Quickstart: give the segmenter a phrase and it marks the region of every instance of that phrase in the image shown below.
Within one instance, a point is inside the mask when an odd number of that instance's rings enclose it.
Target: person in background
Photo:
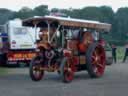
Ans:
[[[8,40],[8,36],[7,33],[1,33],[0,36],[0,63],[1,65],[5,64],[6,61],[5,61],[7,57],[6,58],[6,53],[8,53],[9,44]]]
[[[115,63],[117,62],[116,54],[116,50],[117,48],[113,43],[112,45],[112,56]]]
[[[128,55],[128,42],[125,46],[125,54],[123,60],[123,62],[124,64]]]

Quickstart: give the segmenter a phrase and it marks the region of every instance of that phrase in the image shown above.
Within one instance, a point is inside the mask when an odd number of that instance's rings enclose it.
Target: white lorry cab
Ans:
[[[10,65],[14,64],[18,64],[23,62],[24,63],[28,63],[32,58],[35,54],[34,52],[35,46],[34,42],[36,41],[35,34],[35,33],[34,29],[26,27],[23,27],[22,25],[22,21],[19,19],[14,19],[16,20],[12,20],[8,21],[5,25],[3,25],[4,30],[1,32],[0,33],[1,33],[0,37],[1,45],[0,54],[1,52],[0,57],[0,62],[5,63],[1,65],[8,64]]]
[[[9,38],[9,42],[11,45],[10,44],[10,49],[15,50],[20,49],[18,50],[30,49],[34,49],[35,48],[34,41],[35,41],[34,37],[34,33],[35,33],[33,29],[31,28],[23,27],[21,23],[21,20],[19,19],[15,19],[17,20],[10,21],[8,22],[6,26],[7,26],[7,30]]]

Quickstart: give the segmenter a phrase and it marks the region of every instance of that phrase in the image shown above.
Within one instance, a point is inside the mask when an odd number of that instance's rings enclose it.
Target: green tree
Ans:
[[[112,24],[112,25],[110,33],[106,35],[106,34],[103,35],[106,40],[110,42],[115,42],[115,38],[112,37],[116,37],[113,35],[115,35],[114,26],[115,28],[114,19],[114,15],[115,15],[111,7],[107,6],[102,6],[100,7],[99,8],[102,14],[102,17],[100,19],[101,22],[109,23]]]
[[[101,21],[99,20],[102,18],[102,14],[98,7],[92,7],[94,6],[90,7],[86,7],[80,10],[80,15],[82,19],[93,20]]]
[[[124,8],[119,8],[115,15],[115,26],[116,26],[115,30],[115,34],[116,36],[115,37],[119,40],[123,42],[121,43],[125,43],[127,41],[128,35],[127,37],[128,31],[128,8],[126,7]]]
[[[31,9],[27,7],[25,7],[21,8],[18,12],[15,12],[15,18],[19,18],[23,19],[28,18],[34,16],[32,9]]]
[[[56,8],[52,8],[51,11],[51,12],[55,13],[60,11],[61,9]]]
[[[114,13],[111,7],[107,6],[102,6],[101,5],[100,10],[102,14],[101,20],[99,21],[110,23],[112,24],[114,19]]]
[[[34,15],[38,16],[42,16],[50,14],[49,13],[48,6],[46,5],[41,5],[34,8]]]
[[[14,17],[14,12],[10,10],[3,8],[1,8],[0,11],[0,24],[3,24]]]

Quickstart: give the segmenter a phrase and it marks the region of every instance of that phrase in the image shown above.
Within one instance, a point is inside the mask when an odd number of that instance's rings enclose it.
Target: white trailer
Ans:
[[[35,47],[35,43],[34,42],[36,41],[34,29],[26,27],[23,27],[22,25],[22,21],[19,19],[14,19],[16,20],[11,20],[7,22],[4,26],[4,32],[0,32],[6,34],[6,37],[2,37],[2,36],[1,34],[1,39],[3,47],[1,49],[1,53],[2,53],[1,57],[2,59],[0,60],[5,60],[4,61],[4,63],[13,64],[19,64],[19,62],[25,62],[25,63],[30,61],[35,54],[34,51]],[[2,62],[3,62],[3,61],[0,61]]]

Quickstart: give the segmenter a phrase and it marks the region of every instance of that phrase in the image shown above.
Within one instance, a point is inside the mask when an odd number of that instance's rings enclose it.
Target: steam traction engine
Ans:
[[[39,34],[40,40],[36,41],[37,46],[36,51],[36,55],[31,62],[30,67],[30,76],[32,80],[37,81],[41,80],[44,75],[44,72],[47,71],[52,72],[57,71],[60,75],[63,81],[66,82],[70,82],[72,81],[74,77],[74,73],[79,71],[86,70],[87,70],[90,76],[93,77],[101,77],[104,73],[106,63],[105,60],[106,58],[104,49],[101,43],[100,44],[99,32],[105,32],[110,30],[111,25],[106,23],[101,23],[97,21],[92,21],[75,19],[59,17],[49,16],[43,16],[45,17],[30,18],[23,21],[23,25],[26,26],[35,27],[35,29],[40,28],[40,30]]]

